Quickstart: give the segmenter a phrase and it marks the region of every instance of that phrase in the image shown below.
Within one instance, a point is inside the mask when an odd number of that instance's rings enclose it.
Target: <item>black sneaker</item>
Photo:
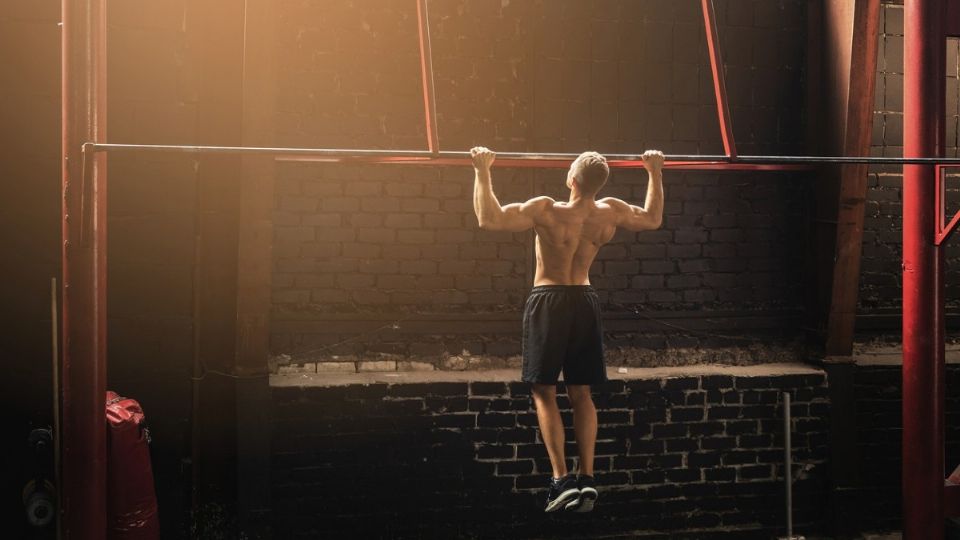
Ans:
[[[576,501],[578,499],[580,492],[577,485],[577,481],[574,475],[568,475],[560,479],[551,478],[548,496],[547,498],[545,512],[552,512],[563,509],[569,504]]]
[[[581,513],[592,511],[598,498],[598,492],[596,488],[595,480],[593,476],[581,475],[578,479],[578,483],[579,495],[576,500],[569,503],[565,506],[565,510]]]

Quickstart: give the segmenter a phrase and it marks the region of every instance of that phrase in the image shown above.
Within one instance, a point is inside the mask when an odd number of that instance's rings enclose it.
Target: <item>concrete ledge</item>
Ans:
[[[499,369],[495,370],[453,371],[368,372],[364,373],[289,373],[270,376],[270,385],[274,387],[320,387],[378,383],[419,383],[442,382],[515,382],[520,380],[520,371],[515,369]],[[613,380],[655,379],[693,377],[708,375],[728,375],[738,377],[764,377],[794,375],[817,375],[826,374],[823,370],[805,363],[772,363],[744,366],[736,366],[713,364],[643,368],[626,368],[626,374],[617,370],[624,368],[608,368],[608,377]]]
[[[852,359],[855,364],[859,366],[897,366],[902,365],[902,345],[895,345],[873,346],[864,344],[856,346]],[[947,364],[960,364],[960,345],[956,344],[949,344],[945,346],[945,360]]]

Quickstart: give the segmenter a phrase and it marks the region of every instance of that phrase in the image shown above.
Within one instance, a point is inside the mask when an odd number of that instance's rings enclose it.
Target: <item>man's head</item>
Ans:
[[[574,184],[576,184],[580,192],[586,195],[595,195],[604,185],[609,175],[609,169],[606,159],[601,154],[591,151],[581,153],[572,164],[569,170],[566,184],[568,188],[573,189]]]

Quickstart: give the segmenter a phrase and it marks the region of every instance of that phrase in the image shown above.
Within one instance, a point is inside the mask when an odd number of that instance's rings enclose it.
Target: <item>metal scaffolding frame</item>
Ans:
[[[147,152],[265,155],[284,161],[304,161],[433,165],[469,165],[469,153],[440,151],[427,6],[427,0],[416,0],[427,150],[377,150],[106,144],[106,0],[62,0],[63,260],[63,345],[62,367],[64,528],[67,538],[103,538],[106,525],[105,436],[103,417],[106,371],[106,153]],[[931,182],[935,165],[960,166],[960,158],[925,157],[789,156],[738,156],[726,96],[723,67],[712,0],[701,0],[724,155],[668,155],[666,166],[677,169],[788,171],[809,169],[819,164],[904,164],[904,522],[908,538],[941,538],[944,515],[957,515],[958,503],[945,506],[944,501],[960,501],[960,486],[943,486],[943,259],[939,246],[960,218],[944,223],[941,198],[937,198]],[[958,0],[905,0],[906,67],[905,72],[905,156],[943,156],[942,122],[944,98],[942,86],[943,43],[946,5],[955,11]],[[576,154],[501,152],[496,166],[556,168],[568,166]],[[639,154],[610,154],[611,167],[635,168],[644,166]]]

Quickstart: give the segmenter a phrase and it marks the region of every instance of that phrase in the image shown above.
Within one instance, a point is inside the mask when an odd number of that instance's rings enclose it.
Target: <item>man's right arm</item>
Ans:
[[[613,198],[608,198],[601,200],[613,208],[617,215],[617,225],[631,231],[641,231],[658,229],[662,223],[664,200],[662,178],[663,154],[658,151],[648,151],[643,154],[644,166],[649,173],[648,186],[645,203],[643,207],[631,205],[619,199]]]
[[[496,155],[485,147],[476,147],[470,150],[475,169],[474,207],[480,229],[514,232],[521,232],[534,227],[538,218],[554,201],[548,197],[538,197],[523,203],[513,203],[505,205],[501,205],[493,191],[490,169]]]

